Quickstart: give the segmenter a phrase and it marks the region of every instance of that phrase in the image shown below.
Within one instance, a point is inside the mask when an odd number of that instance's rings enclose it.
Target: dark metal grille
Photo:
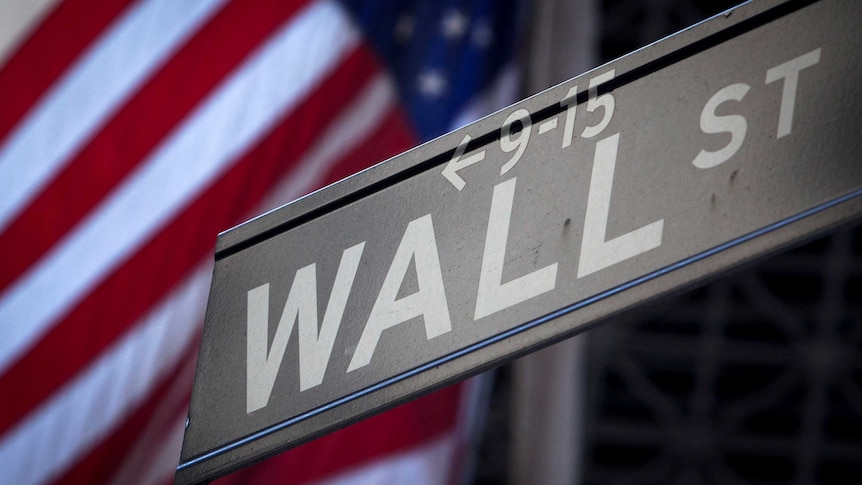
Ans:
[[[623,322],[614,322],[590,332],[589,390],[586,431],[585,483],[621,484],[674,483],[854,483],[862,473],[862,228],[843,230],[694,291],[655,306]]]

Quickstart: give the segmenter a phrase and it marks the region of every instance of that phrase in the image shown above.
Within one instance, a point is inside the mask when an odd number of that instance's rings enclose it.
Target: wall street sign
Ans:
[[[862,215],[862,34],[862,4],[853,0],[765,1],[747,4],[525,100],[491,116],[222,234],[218,241],[214,274],[177,482],[187,483],[207,480],[583,330],[595,322]]]

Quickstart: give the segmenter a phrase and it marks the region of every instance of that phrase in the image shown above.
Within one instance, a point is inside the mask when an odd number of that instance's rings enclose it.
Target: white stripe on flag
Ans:
[[[148,0],[135,7],[114,25],[48,93],[11,133],[7,143],[0,145],[0,213],[0,231],[24,208],[50,178],[67,163],[70,157],[108,118],[111,113],[174,51],[224,0],[177,1],[173,0]]]
[[[402,453],[390,455],[383,459],[354,468],[347,472],[324,481],[318,482],[318,485],[375,485],[383,483],[408,483],[412,485],[438,485],[448,482],[454,454],[457,447],[458,440],[454,433],[448,433],[440,438],[426,442],[422,445]]]
[[[263,206],[270,210],[306,194],[312,188],[319,187],[329,171],[342,157],[376,130],[386,114],[394,106],[395,96],[395,89],[389,78],[381,74],[375,77],[370,83],[318,139],[310,150],[302,158],[301,162],[267,198]]]
[[[0,339],[0,372],[26,350],[63,314],[169,221],[203,190],[284,113],[300,102],[358,41],[358,36],[345,14],[333,3],[323,2],[308,7],[277,33],[170,136],[145,163],[132,173],[124,184],[32,270],[7,291],[0,302],[0,321],[11,323],[4,327],[4,339]]]
[[[3,465],[3,479],[16,484],[41,484],[62,472],[108,433],[124,418],[128,411],[147,396],[153,384],[173,367],[199,328],[194,323],[202,320],[211,277],[212,265],[207,263],[198,268],[185,283],[121,340],[57,393],[6,434],[0,442],[0,461]]]

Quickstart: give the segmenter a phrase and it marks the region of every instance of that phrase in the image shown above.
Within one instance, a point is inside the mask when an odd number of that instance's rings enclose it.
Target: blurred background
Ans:
[[[0,401],[0,483],[170,483],[177,464],[212,267],[215,238],[223,230],[733,6],[739,2],[692,0],[377,1],[109,0],[1,0],[0,11]],[[857,483],[862,463],[862,229],[847,227],[671,298],[461,384],[447,388],[227,477],[217,483],[612,484]]]

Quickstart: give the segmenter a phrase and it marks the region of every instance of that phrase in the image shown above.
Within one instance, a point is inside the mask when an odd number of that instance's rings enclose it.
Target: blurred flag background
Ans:
[[[259,0],[8,0],[0,6],[0,322],[0,479],[5,483],[169,483],[178,460],[218,232],[378,162],[514,101],[519,84],[516,60],[525,9],[516,1],[481,0],[436,2]],[[288,482],[439,483],[454,482],[467,466],[463,454],[478,393],[475,381],[448,388],[287,453],[232,477],[225,482],[284,480]]]
[[[0,484],[78,483],[169,484],[177,466],[217,233],[485,114],[733,6],[737,0],[544,0],[525,5],[515,1],[79,0],[0,0]],[[862,469],[862,302],[862,230],[858,224],[606,326],[520,359],[498,371],[473,484],[672,483],[846,483]],[[456,483],[470,473],[484,381],[452,386],[227,477],[216,483]]]

